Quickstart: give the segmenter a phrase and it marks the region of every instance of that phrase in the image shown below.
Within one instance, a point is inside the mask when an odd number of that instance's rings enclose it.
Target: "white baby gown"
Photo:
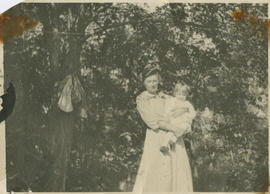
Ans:
[[[184,133],[183,134],[191,131],[191,127],[192,121],[196,115],[196,113],[191,103],[186,100],[182,100],[178,99],[175,97],[169,97],[171,96],[167,97],[165,101],[165,105],[164,109],[165,109],[164,113],[164,117],[167,117],[167,119],[175,129],[180,131],[184,131]],[[164,132],[164,140],[165,141],[161,142],[161,146],[168,146],[170,141],[171,142],[175,142],[177,141],[177,137],[175,136],[173,132]],[[176,107],[176,109],[186,108],[188,111],[180,115],[174,116],[173,115],[173,111]]]

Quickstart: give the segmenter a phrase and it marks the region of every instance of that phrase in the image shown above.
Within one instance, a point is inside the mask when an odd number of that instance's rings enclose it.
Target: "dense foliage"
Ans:
[[[4,44],[5,83],[12,81],[16,88],[17,98],[15,109],[11,117],[7,121],[7,178],[8,190],[23,191],[30,189],[34,191],[131,191],[142,151],[146,128],[136,110],[135,98],[142,90],[141,71],[146,64],[159,62],[162,70],[163,88],[169,94],[174,83],[179,80],[186,82],[191,88],[190,100],[198,113],[192,125],[192,133],[185,137],[192,167],[194,187],[195,191],[265,191],[268,181],[268,129],[267,114],[268,88],[267,75],[267,27],[263,20],[267,15],[267,5],[257,4],[166,4],[150,12],[146,5],[126,4],[40,4],[23,3],[9,10],[9,14],[20,14],[40,21],[39,26]],[[57,106],[59,95],[68,74],[78,81],[78,89],[73,91],[73,104],[74,110],[70,113],[63,113]],[[237,14],[241,13],[240,17],[231,17],[238,10]]]

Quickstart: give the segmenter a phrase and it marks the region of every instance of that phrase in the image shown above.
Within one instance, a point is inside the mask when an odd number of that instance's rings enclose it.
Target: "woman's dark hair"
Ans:
[[[156,64],[150,64],[145,66],[143,71],[142,73],[142,77],[143,81],[148,77],[152,75],[158,74],[159,76],[160,74],[160,69],[158,65]]]
[[[141,78],[142,80],[141,85],[140,85],[138,90],[135,95],[137,96],[138,95],[145,90],[144,82],[146,78],[152,75],[158,74],[159,76],[160,81],[159,86],[159,90],[162,90],[162,84],[161,75],[160,77],[161,73],[161,72],[158,65],[157,65],[150,64],[146,65],[141,73]]]
[[[151,70],[153,71],[150,71],[143,73],[142,77],[143,79],[144,82],[146,78],[150,76],[158,74],[160,77],[160,71],[156,70]]]

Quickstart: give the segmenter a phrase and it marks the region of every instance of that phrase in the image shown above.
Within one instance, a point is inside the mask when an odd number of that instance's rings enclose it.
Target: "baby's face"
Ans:
[[[187,92],[184,88],[177,86],[176,86],[174,90],[174,96],[179,99],[186,99],[187,93]]]

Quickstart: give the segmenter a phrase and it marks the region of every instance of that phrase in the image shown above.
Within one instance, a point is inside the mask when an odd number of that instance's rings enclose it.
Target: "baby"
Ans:
[[[191,127],[192,121],[196,115],[196,113],[192,105],[189,101],[186,100],[186,96],[188,95],[188,86],[180,83],[177,83],[173,91],[173,97],[167,98],[165,102],[165,107],[164,116],[166,119],[175,130],[174,132],[169,131],[164,133],[164,137],[162,139],[160,151],[164,152],[168,151],[170,149],[170,145],[172,145],[176,142],[178,138],[187,132],[191,131]]]

